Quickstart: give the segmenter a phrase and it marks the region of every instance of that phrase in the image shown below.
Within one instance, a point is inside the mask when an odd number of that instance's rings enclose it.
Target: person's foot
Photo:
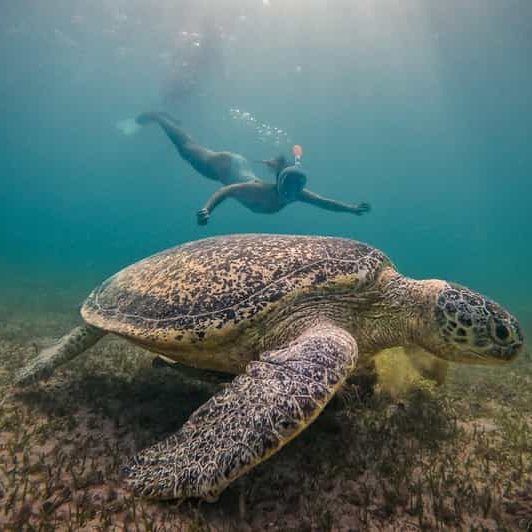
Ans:
[[[203,208],[197,212],[197,223],[200,225],[206,225],[208,222],[210,217],[210,213],[207,209]]]
[[[368,203],[362,202],[355,206],[354,213],[354,214],[358,215],[362,215],[370,212],[371,210],[371,205]]]

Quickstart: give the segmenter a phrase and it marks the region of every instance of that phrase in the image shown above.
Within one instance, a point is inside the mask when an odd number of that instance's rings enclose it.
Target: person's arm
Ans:
[[[229,185],[221,188],[211,195],[204,207],[197,212],[198,225],[206,225],[209,219],[211,212],[221,203],[227,198],[236,196],[238,194],[248,190],[250,191],[259,188],[259,184],[255,182],[247,182],[243,183],[238,183]]]
[[[361,215],[370,211],[372,207],[367,203],[349,204],[323,197],[311,191],[304,189],[299,196],[300,201],[314,205],[327,210],[338,212],[349,212],[357,215]]]

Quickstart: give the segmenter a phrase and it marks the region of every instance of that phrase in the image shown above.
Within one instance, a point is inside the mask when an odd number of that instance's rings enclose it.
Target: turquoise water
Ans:
[[[363,240],[384,250],[403,273],[417,278],[434,277],[461,282],[505,304],[526,324],[532,325],[532,247],[532,150],[530,146],[532,115],[532,4],[527,0],[441,0],[280,1],[73,1],[3,3],[0,24],[0,293],[5,304],[30,307],[56,305],[74,309],[92,287],[121,267],[168,246],[211,235],[240,232],[273,232],[339,235]],[[197,226],[195,213],[217,187],[187,167],[157,127],[147,127],[134,137],[124,137],[114,123],[150,109],[171,112],[196,139],[210,147],[238,152],[253,160],[288,154],[293,143],[302,144],[311,190],[344,201],[369,201],[374,211],[363,217],[328,212],[300,204],[291,205],[277,215],[255,215],[231,200],[218,207],[207,226]],[[255,166],[258,176],[271,180],[265,167]]]

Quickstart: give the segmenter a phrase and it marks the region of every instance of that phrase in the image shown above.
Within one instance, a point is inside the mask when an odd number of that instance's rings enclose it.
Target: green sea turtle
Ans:
[[[236,235],[195,241],[158,253],[118,272],[90,294],[80,311],[85,322],[35,358],[15,378],[22,384],[50,375],[54,368],[83,352],[108,332],[116,333],[149,350],[189,366],[232,373],[238,376],[196,411],[179,431],[164,441],[142,451],[125,466],[124,474],[131,488],[140,495],[158,499],[198,497],[213,501],[234,480],[271,456],[313,422],[340,387],[382,349],[394,346],[418,346],[442,359],[457,362],[491,364],[508,362],[516,357],[525,341],[517,320],[497,304],[468,289],[442,280],[413,280],[400,275],[383,252],[353,240],[318,236]]]

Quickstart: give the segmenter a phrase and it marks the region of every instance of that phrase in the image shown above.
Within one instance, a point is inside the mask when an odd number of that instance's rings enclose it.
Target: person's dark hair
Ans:
[[[281,154],[279,155],[273,159],[274,165],[274,169],[276,177],[277,178],[282,171],[290,165],[285,155]]]
[[[266,165],[269,169],[275,176],[276,180],[281,172],[290,165],[286,156],[281,154],[272,159],[266,160],[259,160],[255,162],[261,163]]]

